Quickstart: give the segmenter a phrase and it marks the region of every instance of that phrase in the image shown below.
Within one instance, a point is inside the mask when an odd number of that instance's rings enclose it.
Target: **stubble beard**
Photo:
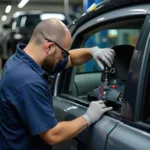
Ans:
[[[49,58],[45,58],[45,61],[44,59],[42,67],[45,71],[49,72],[53,72],[55,68],[56,65],[54,61],[53,61]]]

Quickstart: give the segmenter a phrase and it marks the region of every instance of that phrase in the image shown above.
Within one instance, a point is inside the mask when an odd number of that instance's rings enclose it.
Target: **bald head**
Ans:
[[[55,42],[61,45],[63,45],[65,41],[64,41],[67,37],[67,39],[71,39],[71,35],[70,32],[66,26],[58,19],[54,18],[50,18],[50,19],[45,20],[39,23],[36,27],[31,38],[31,41],[30,42],[34,41],[37,44],[42,44],[44,42],[45,38],[46,38]]]
[[[39,23],[35,28],[32,36],[30,41],[24,49],[24,50],[33,60],[47,71],[52,70],[55,68],[57,63],[64,58],[64,53],[63,49],[67,51],[69,50],[71,43],[71,35],[69,29],[59,20],[54,18],[50,18]]]

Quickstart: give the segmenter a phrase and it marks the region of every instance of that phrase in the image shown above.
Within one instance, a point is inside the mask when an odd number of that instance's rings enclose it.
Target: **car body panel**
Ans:
[[[102,14],[106,12],[107,12],[126,7],[126,8],[132,6],[143,4],[145,4],[149,3],[149,0],[116,0],[118,1],[114,0],[104,0],[104,1],[98,4],[96,8],[97,9],[95,9],[91,12],[87,12],[80,17],[79,19],[75,20],[76,21],[72,24],[76,24],[78,26],[82,26],[80,25],[85,23],[83,22],[87,22],[87,21],[92,19],[94,17]]]
[[[116,10],[114,10],[111,12],[107,12],[89,20],[88,22],[81,25],[80,24],[80,28],[76,29],[76,33],[72,35],[74,40],[74,37],[78,35],[81,31],[84,31],[84,29],[87,29],[91,27],[96,24],[99,24],[104,22],[111,21],[112,19],[114,20],[119,18],[121,19],[125,17],[129,17],[136,16],[145,15],[149,12],[150,6],[150,5],[144,5],[146,4],[141,5],[131,6],[129,7]]]
[[[109,136],[107,145],[106,150],[138,150],[149,150],[150,148],[150,141],[149,143],[150,138],[150,134],[144,131],[142,131],[140,130],[125,124],[120,122],[121,123],[118,123],[116,127],[111,133]]]
[[[106,0],[102,2],[98,5],[97,4],[97,8],[91,12],[85,13],[78,19],[74,20],[72,24],[70,25],[70,29],[73,35],[75,31],[76,31],[78,27],[82,26],[85,23],[89,21],[87,20],[91,20],[91,19],[101,15],[102,14],[109,13],[110,11],[110,15],[113,10],[116,10],[120,8],[127,8],[127,9],[131,7],[134,7],[134,12],[131,8],[131,13],[134,14],[139,13],[140,15],[142,11],[143,15],[145,12],[145,10],[148,15],[150,12],[146,7],[141,7],[140,9],[136,9],[136,4],[139,8],[140,6],[139,4],[147,6],[145,5],[147,5],[149,1],[147,0],[116,0],[118,1],[114,0]],[[123,11],[122,11],[118,14],[122,13],[121,14],[125,12]],[[132,5],[134,4],[135,6]],[[116,15],[118,15],[117,13]]]
[[[102,150],[106,148],[106,144],[108,137],[108,136],[114,128],[115,128],[119,121],[108,116],[103,116],[101,119],[101,120],[94,124],[93,128],[92,126],[92,131],[90,136],[91,142],[92,147],[91,145],[91,147],[95,150]]]
[[[95,150],[104,149],[106,145],[105,144],[106,140],[107,142],[107,137],[110,132],[112,131],[119,121],[112,118],[108,116],[103,116],[100,121],[96,122],[90,129],[90,127],[85,130],[79,134],[76,138],[77,140],[81,141],[85,149],[85,147],[90,149],[91,148]],[[53,99],[53,103],[56,117],[58,120],[59,121],[68,120],[66,121],[72,120],[82,115],[86,112],[87,107],[83,107],[83,106],[73,102],[71,102],[59,97],[54,97]]]

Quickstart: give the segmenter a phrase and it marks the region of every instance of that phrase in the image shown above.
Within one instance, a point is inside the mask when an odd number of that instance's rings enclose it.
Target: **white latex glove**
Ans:
[[[93,123],[94,123],[99,120],[102,115],[106,112],[112,110],[112,107],[106,107],[106,106],[102,100],[98,101],[95,101],[91,102],[89,107],[88,108],[87,112],[82,116],[88,123],[88,127],[89,126]]]
[[[114,60],[115,52],[113,49],[107,48],[102,49],[96,46],[94,47],[92,47],[90,53],[96,61],[99,66],[101,69],[102,71],[104,69],[104,65],[102,63],[104,62],[108,67],[112,67],[110,66],[112,65]]]

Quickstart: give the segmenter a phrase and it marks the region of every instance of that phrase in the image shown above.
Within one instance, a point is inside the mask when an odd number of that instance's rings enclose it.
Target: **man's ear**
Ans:
[[[54,49],[54,43],[51,42],[47,44],[45,48],[46,54],[48,54],[50,50]]]

